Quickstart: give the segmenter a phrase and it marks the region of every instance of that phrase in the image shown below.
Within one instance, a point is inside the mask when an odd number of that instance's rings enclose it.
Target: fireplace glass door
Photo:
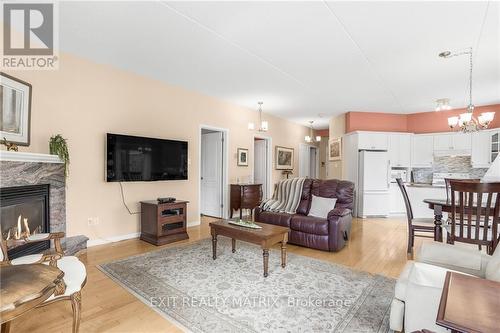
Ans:
[[[27,244],[22,240],[31,235],[42,233],[49,232],[49,185],[34,185],[32,186],[25,186],[2,188],[0,190],[0,200],[1,234],[7,246],[9,258],[13,259],[17,257],[40,252],[50,247],[50,241]]]

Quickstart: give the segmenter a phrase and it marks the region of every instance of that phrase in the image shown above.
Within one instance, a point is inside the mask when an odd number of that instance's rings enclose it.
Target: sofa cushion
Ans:
[[[354,198],[354,183],[347,181],[338,180],[334,179],[324,180],[315,179],[312,184],[311,189],[311,194],[322,197],[329,198],[337,198],[336,208],[347,208],[352,210],[353,206]]]
[[[305,216],[296,214],[291,217],[290,228],[293,230],[300,231],[306,233],[320,235],[328,235],[328,220],[326,219],[310,216]]]
[[[335,204],[337,200],[336,198],[325,198],[312,195],[311,206],[310,210],[309,211],[308,216],[311,216],[318,217],[326,219],[328,216],[329,212],[333,210],[335,206]]]
[[[265,223],[281,226],[288,227],[290,227],[290,221],[292,217],[292,214],[273,212],[261,211],[258,215],[258,220],[255,221]]]
[[[311,179],[306,179],[304,182],[302,192],[301,199],[297,208],[296,213],[298,214],[307,215],[309,211],[310,206],[311,192],[311,188],[313,180]]]

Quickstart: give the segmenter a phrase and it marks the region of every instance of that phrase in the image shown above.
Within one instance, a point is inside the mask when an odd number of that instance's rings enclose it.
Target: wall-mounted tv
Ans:
[[[188,143],[184,141],[167,140],[161,139],[114,134],[107,133],[106,166],[106,178],[107,182],[140,181],[179,180],[186,180],[188,177]]]

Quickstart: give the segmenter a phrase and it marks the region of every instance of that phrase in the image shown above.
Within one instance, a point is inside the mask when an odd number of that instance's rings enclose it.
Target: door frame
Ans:
[[[253,153],[253,158],[255,161],[255,138],[259,139],[266,140],[267,144],[267,163],[266,168],[267,188],[267,198],[271,198],[273,194],[272,183],[272,158],[273,154],[272,147],[272,137],[262,134],[255,134],[254,132],[252,145]],[[252,167],[252,177],[254,177],[255,167],[253,162]]]
[[[315,169],[316,178],[319,178],[319,166],[320,162],[319,153],[319,147],[315,145],[307,143],[300,143],[299,150],[299,177],[301,173],[300,167],[301,169],[302,163],[301,157],[302,159],[302,157],[300,153],[301,151],[300,147],[308,147],[310,153],[310,147],[312,147],[316,149],[316,171]],[[310,166],[310,161],[308,161],[309,163]],[[309,152],[309,156],[311,156],[310,154]]]
[[[228,158],[229,154],[228,150],[229,142],[229,129],[223,128],[207,125],[200,124],[198,132],[198,175],[197,179],[198,185],[198,216],[201,216],[201,192],[202,188],[201,181],[201,168],[202,160],[201,156],[202,144],[202,129],[214,131],[222,132],[223,143],[222,148],[222,176],[221,178],[222,182],[221,187],[222,185],[222,196],[221,201],[223,206],[222,209],[222,218],[226,219],[228,218],[229,206],[228,187],[229,181]]]

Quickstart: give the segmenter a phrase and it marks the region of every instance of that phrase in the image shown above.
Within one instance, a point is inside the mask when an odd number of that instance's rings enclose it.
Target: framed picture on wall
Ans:
[[[238,166],[248,166],[248,149],[242,148],[238,148],[237,151],[238,162],[237,163]]]
[[[329,161],[337,161],[342,159],[342,142],[341,137],[336,137],[338,138],[333,138],[329,139],[328,146],[328,151]]]
[[[282,146],[276,146],[275,158],[276,168],[276,169],[281,170],[292,170],[293,168],[294,156],[294,149],[292,148],[280,147]]]
[[[4,140],[23,146],[29,146],[30,140],[30,124],[31,102],[31,94],[32,86],[28,83],[8,75],[0,72],[0,140]]]

